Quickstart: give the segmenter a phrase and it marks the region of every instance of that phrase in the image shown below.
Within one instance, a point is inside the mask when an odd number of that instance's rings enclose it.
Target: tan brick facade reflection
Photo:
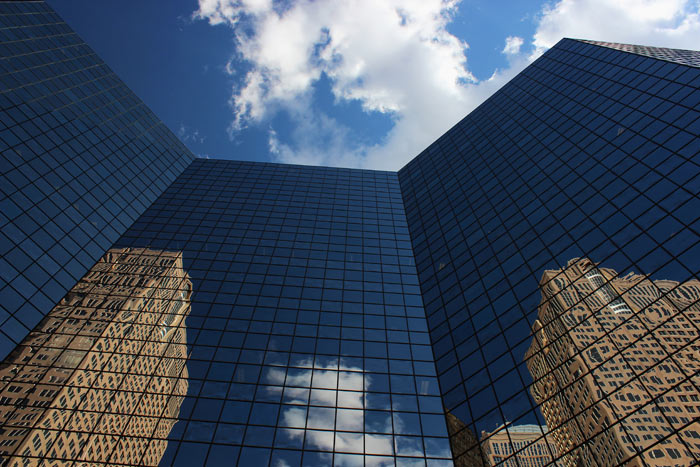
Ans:
[[[700,395],[697,389],[700,385],[700,282],[693,280],[682,284],[668,280],[652,281],[643,276],[631,274],[618,278],[616,271],[598,267],[587,259],[572,259],[563,270],[545,271],[541,281],[542,299],[533,328],[533,340],[526,354],[526,364],[535,381],[530,390],[541,409],[563,463],[568,466],[626,465],[635,466],[694,466],[700,456]]]
[[[38,458],[49,459],[46,465],[81,465],[97,463],[113,463],[157,465],[166,448],[166,438],[176,421],[187,387],[185,316],[190,312],[191,281],[183,269],[181,254],[145,249],[112,249],[105,255],[7,358],[0,369],[0,459],[9,460],[9,465],[37,465]]]
[[[450,442],[451,447],[454,459],[454,465],[457,467],[483,467],[487,465],[484,460],[477,437],[472,430],[457,417],[451,413],[447,411],[446,419]]]
[[[511,425],[505,430],[502,426],[492,432],[482,432],[481,439],[482,447],[488,466],[518,467],[523,466],[533,467],[558,466],[562,463],[552,462],[557,455],[556,447],[552,441],[543,436],[547,431],[547,426],[529,425]]]

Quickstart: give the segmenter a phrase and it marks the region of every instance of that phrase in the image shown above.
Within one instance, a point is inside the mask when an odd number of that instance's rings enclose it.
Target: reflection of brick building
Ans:
[[[450,438],[450,443],[454,458],[454,465],[458,467],[482,467],[487,464],[483,461],[483,456],[480,450],[478,440],[475,434],[458,417],[447,411],[446,418],[448,431]]]
[[[693,465],[700,454],[700,400],[698,390],[700,383],[700,342],[698,329],[700,325],[700,282],[694,280],[681,284],[668,280],[650,281],[643,276],[631,274],[619,279],[615,271],[598,267],[586,259],[572,259],[563,270],[545,271],[541,281],[542,299],[533,329],[533,341],[526,354],[527,365],[535,381],[531,389],[566,465],[573,466],[613,465],[628,459],[627,465],[680,466]]]
[[[522,466],[535,467],[543,467],[552,464],[553,458],[557,456],[555,447],[552,442],[544,437],[547,431],[547,426],[531,425],[511,425],[505,430],[502,426],[490,433],[482,431],[481,442],[483,451],[489,466],[518,467]]]
[[[113,249],[106,254],[5,360],[0,368],[0,457],[11,457],[13,465],[32,465],[32,457],[61,460],[157,465],[165,449],[167,436],[176,421],[187,388],[185,316],[190,312],[191,282],[183,269],[181,254],[143,249]]]

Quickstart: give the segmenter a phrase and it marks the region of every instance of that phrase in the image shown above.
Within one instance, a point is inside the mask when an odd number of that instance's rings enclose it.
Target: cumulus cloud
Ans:
[[[700,41],[699,2],[692,0],[562,0],[544,5],[536,18],[535,31],[530,39],[509,35],[502,50],[508,66],[494,72],[490,78],[478,82],[467,66],[468,44],[447,30],[460,0],[352,0],[344,2],[304,0],[277,2],[270,0],[201,0],[194,16],[213,25],[224,24],[230,27],[235,41],[235,56],[226,68],[240,83],[232,91],[231,104],[233,111],[232,134],[249,125],[268,125],[268,150],[273,157],[281,162],[397,170],[562,37],[573,37],[694,49]],[[365,144],[356,131],[314,106],[313,97],[317,85],[325,77],[336,102],[356,102],[368,113],[377,112],[390,117],[394,126],[375,144]],[[283,138],[269,122],[282,111],[293,125]]]
[[[554,4],[543,7],[533,42],[536,56],[540,54],[564,37],[676,48],[697,49],[700,42],[700,2],[693,0],[562,0]]]
[[[268,143],[270,154],[280,162],[310,165],[333,165],[347,167],[357,167],[362,165],[360,154],[361,150],[353,139],[351,130],[334,119],[312,107],[304,98],[299,102],[286,105],[286,111],[294,126],[291,131],[291,142],[281,141],[276,130],[270,126],[268,133]]]
[[[456,0],[356,0],[345,2],[300,0],[280,6],[268,1],[201,0],[196,16],[213,24],[227,24],[233,28],[237,54],[235,58],[250,65],[230,99],[234,111],[233,130],[264,122],[279,111],[287,112],[296,126],[290,138],[281,142],[274,129],[269,133],[270,152],[281,161],[397,169],[464,115],[477,102],[464,90],[476,81],[465,65],[467,44],[446,30],[456,7]],[[315,85],[323,76],[328,77],[335,101],[356,101],[368,112],[378,112],[390,115],[396,125],[377,145],[352,144],[351,129],[311,106],[311,97]]]
[[[504,48],[501,52],[507,55],[516,55],[520,53],[520,49],[524,42],[523,38],[515,36],[510,36],[506,38],[506,43]]]
[[[362,452],[364,438],[364,446],[368,453],[379,454],[393,454],[392,422],[389,417],[382,426],[373,426],[377,430],[387,434],[363,434],[365,425],[364,396],[363,389],[372,390],[372,375],[362,373],[360,368],[345,364],[341,361],[341,365],[317,363],[312,370],[311,359],[297,363],[310,369],[297,368],[286,371],[282,368],[267,368],[263,378],[263,383],[284,386],[284,405],[280,415],[279,426],[284,428],[278,433],[279,437],[300,441],[304,440],[306,447],[327,451],[338,450],[348,452]],[[394,428],[400,432],[404,428],[398,418]],[[335,433],[330,430],[339,430],[344,432]],[[277,386],[268,386],[271,390]]]

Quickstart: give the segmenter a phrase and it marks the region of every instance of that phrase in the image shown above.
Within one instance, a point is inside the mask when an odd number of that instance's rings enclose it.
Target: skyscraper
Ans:
[[[549,425],[532,393],[533,378],[523,357],[532,343],[531,329],[537,319],[540,300],[540,279],[545,271],[561,269],[572,257],[594,258],[602,267],[618,271],[634,271],[649,278],[661,297],[669,294],[658,286],[663,279],[683,283],[698,279],[700,268],[700,236],[694,226],[698,219],[700,133],[698,52],[693,52],[563,39],[399,171],[399,178],[445,410],[462,420],[472,433],[491,432],[499,426]],[[666,456],[662,442],[675,440],[680,425],[662,419],[669,431],[654,433],[652,444],[633,441],[636,453],[627,462],[636,462],[641,451],[659,449]],[[645,386],[643,369],[636,369],[626,382]],[[693,419],[685,427],[696,442],[700,431]],[[582,435],[558,455],[589,443]],[[693,464],[699,457],[697,445],[685,444]],[[679,349],[664,348],[661,358],[674,359]],[[589,455],[591,465],[608,466],[608,460]],[[686,370],[680,370],[698,395],[698,387]],[[665,457],[669,465],[689,465],[687,461]],[[605,393],[590,394],[591,402],[607,398]],[[555,438],[556,426],[542,437]],[[645,328],[639,332],[654,335],[653,329]],[[697,336],[688,338],[697,346]]]
[[[206,459],[213,464],[238,454],[241,466],[256,462],[295,465],[302,461],[310,465],[367,463],[385,465],[400,455],[404,462],[449,463],[451,452],[396,173],[387,172],[196,159],[123,236],[116,247],[181,251],[193,283],[192,311],[187,319],[188,341],[193,345],[187,363],[193,395],[190,420],[176,432],[183,442],[175,443],[162,462],[204,462],[208,444],[213,446]]]
[[[184,146],[50,7],[43,2],[12,2],[0,1],[0,57],[1,63],[0,106],[3,110],[0,122],[0,148],[3,158],[0,186],[2,190],[2,258],[0,263],[3,285],[0,295],[3,308],[0,318],[0,357],[4,358],[105,253],[120,236],[195,157]]]
[[[0,449],[18,465],[30,464],[41,456],[67,462],[180,465],[477,465],[522,463],[545,451],[553,463],[607,466],[619,462],[690,466],[700,458],[698,411],[696,285],[700,272],[700,52],[563,39],[398,172],[196,159],[44,2],[0,2],[0,149],[3,155],[1,224],[0,343],[3,353]],[[104,268],[112,263],[125,265],[117,295],[141,298],[147,289],[156,295],[152,312],[145,299],[95,298],[81,288],[98,289],[120,271]],[[96,356],[96,363],[78,363],[76,351]],[[563,297],[573,290],[583,295],[570,306]],[[36,360],[47,342],[52,360]],[[605,457],[592,454],[592,446],[605,446]],[[614,271],[631,271],[638,275],[619,278]],[[90,348],[70,347],[86,337]],[[166,302],[180,307],[177,313],[166,312]],[[566,372],[577,361],[581,374]],[[498,444],[499,458],[487,449]],[[124,315],[139,322],[126,326]]]

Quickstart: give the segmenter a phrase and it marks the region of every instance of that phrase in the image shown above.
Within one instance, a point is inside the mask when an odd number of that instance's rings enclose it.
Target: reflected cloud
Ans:
[[[279,425],[285,427],[282,431],[278,430],[278,438],[282,437],[281,443],[289,447],[304,443],[305,449],[362,453],[381,455],[394,455],[394,438],[391,433],[403,431],[401,418],[396,419],[397,424],[392,426],[391,412],[366,412],[365,407],[365,390],[372,390],[372,376],[363,372],[362,368],[344,363],[342,358],[339,365],[332,359],[322,362],[317,361],[313,366],[310,359],[296,362],[299,366],[308,368],[289,368],[287,372],[282,368],[268,371],[269,381],[275,384],[285,385],[285,402],[291,405],[282,407]],[[420,449],[404,449],[403,455],[412,456],[423,456],[422,445]],[[380,413],[385,415],[379,424],[374,417],[369,421],[364,416],[368,413]],[[419,447],[422,443],[421,438],[412,438]],[[378,434],[364,434],[364,430],[378,432]],[[347,462],[351,462],[351,457],[340,463]]]

